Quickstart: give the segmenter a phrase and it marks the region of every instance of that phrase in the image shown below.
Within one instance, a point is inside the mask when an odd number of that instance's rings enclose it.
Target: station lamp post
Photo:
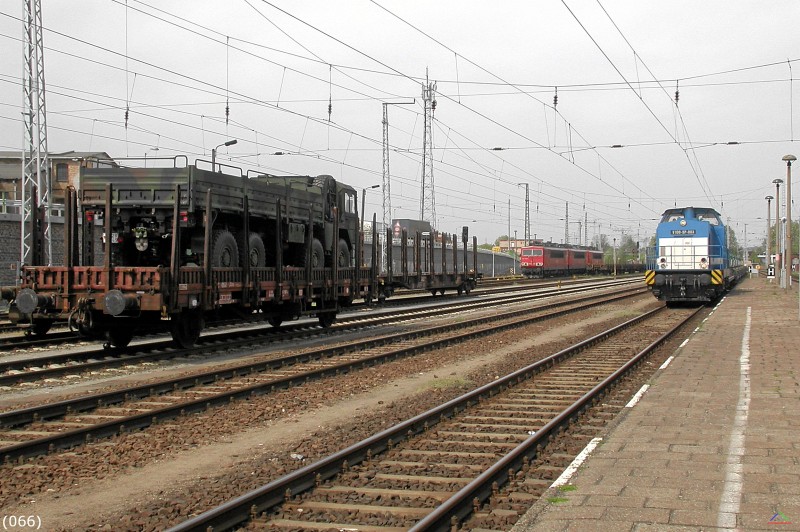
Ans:
[[[233,145],[234,145],[238,142],[237,139],[232,139],[216,146],[216,147],[212,149],[212,171],[216,171],[215,161],[216,157],[216,151],[218,148],[223,146],[227,147]]]
[[[784,181],[778,178],[773,180],[773,182],[776,186],[776,234],[775,247],[776,255],[780,253],[781,244],[780,209],[780,185]],[[776,269],[779,269],[780,286],[783,287],[785,282],[784,278],[783,261],[784,258],[781,254],[780,259],[780,265],[776,264]]]
[[[784,237],[785,241],[785,249],[787,256],[787,265],[788,277],[785,287],[790,289],[792,282],[791,274],[792,270],[792,253],[791,230],[791,206],[792,202],[791,185],[791,168],[792,162],[796,160],[795,156],[791,154],[787,154],[781,159],[787,163],[786,196],[786,201],[787,205],[786,212],[786,228]]]
[[[765,262],[765,267],[768,269],[771,262],[770,245],[771,240],[770,237],[769,232],[771,228],[771,201],[775,197],[769,195],[764,198],[768,201],[767,215],[768,213],[767,220],[766,247]]]
[[[365,203],[366,190],[379,188],[382,185],[376,184],[362,189],[362,201],[361,208],[362,212],[361,221],[361,228],[362,234],[364,230],[365,218],[366,214]]]

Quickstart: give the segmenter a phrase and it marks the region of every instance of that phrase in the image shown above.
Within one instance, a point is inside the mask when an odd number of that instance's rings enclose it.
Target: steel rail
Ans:
[[[660,307],[614,327],[489,383],[328,456],[168,529],[168,532],[180,532],[230,529],[258,514],[269,510],[288,501],[291,497],[316,486],[352,466],[383,452],[400,442],[424,432],[441,420],[449,418],[489,397],[517,384],[598,343],[663,311],[665,307]],[[474,499],[485,500],[492,492],[492,483],[506,480],[510,468],[519,469],[522,465],[524,457],[536,456],[537,446],[545,444],[554,431],[587,407],[595,397],[662,343],[701,309],[655,341],[557,416],[489,469],[438,507],[427,517],[417,523],[413,530],[452,530],[454,516],[459,521],[472,512]]]
[[[45,453],[131,430],[144,428],[161,420],[170,419],[185,414],[203,411],[213,406],[222,405],[238,399],[299,385],[313,379],[319,379],[390,361],[512,328],[518,327],[637,295],[643,291],[639,290],[632,293],[613,296],[601,301],[593,296],[570,302],[574,307],[531,316],[531,309],[524,309],[447,325],[442,325],[353,342],[257,363],[251,363],[189,376],[22,409],[0,413],[0,427],[8,428],[120,403],[229,379],[245,375],[327,358],[346,353],[358,352],[400,341],[446,333],[471,327],[475,329],[452,336],[371,356],[354,361],[337,364],[266,382],[259,383],[196,400],[184,402],[145,413],[43,437],[0,448],[0,460],[5,462]],[[535,309],[542,312],[569,304],[564,302],[555,302]],[[493,326],[485,323],[510,320]]]
[[[144,361],[169,359],[189,354],[198,354],[198,347],[186,348],[175,347],[169,339],[138,344],[136,348],[144,352],[131,354],[125,349],[113,349],[95,348],[76,353],[62,353],[10,361],[0,364],[0,386],[6,386],[90,370],[115,367]],[[488,305],[514,303],[558,295],[565,295],[598,289],[593,286],[581,286],[550,292],[517,295],[506,297],[498,296],[477,301],[452,302],[426,306],[425,308],[387,311],[358,316],[354,315],[345,316],[331,328],[336,332],[344,332],[353,327],[381,325],[394,322],[401,318],[416,319],[484,307]],[[250,344],[256,339],[263,344],[265,340],[287,341],[308,336],[309,331],[325,331],[315,324],[299,324],[279,329],[271,327],[256,328],[250,331],[220,332],[202,336],[198,345],[214,345],[222,341],[244,345]]]
[[[76,331],[57,330],[43,335],[29,334],[30,330],[15,324],[5,324],[9,326],[0,330],[4,332],[23,330],[26,334],[16,336],[0,337],[0,349],[23,349],[42,346],[57,345],[70,342],[103,342],[103,339],[82,336]],[[587,286],[609,286],[615,284],[622,284],[640,280],[622,279],[611,280],[561,279],[556,281],[536,282],[521,279],[498,284],[493,287],[478,288],[471,291],[472,296],[486,296],[513,292],[543,289],[554,287],[565,290],[576,287]],[[433,296],[426,290],[423,296],[405,293],[383,301],[380,306],[400,306],[420,303],[424,304],[443,305],[453,304],[453,300],[460,297],[455,293]],[[256,313],[249,317],[234,321],[222,320],[209,323],[207,328],[210,330],[232,326],[264,325],[266,321]],[[346,322],[352,313],[367,308],[374,308],[363,303],[355,303],[337,317],[337,322]],[[144,337],[167,333],[166,325],[154,332],[139,336]],[[125,349],[103,347],[104,351],[112,353],[117,352],[124,352]],[[54,327],[63,328],[67,324],[63,322],[57,322]],[[320,327],[315,320],[314,327]],[[281,331],[290,328],[285,325]]]

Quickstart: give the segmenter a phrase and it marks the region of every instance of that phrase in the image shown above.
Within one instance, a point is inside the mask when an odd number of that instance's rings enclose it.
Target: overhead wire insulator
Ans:
[[[558,100],[557,87],[555,87],[555,91],[553,99],[553,106],[555,110],[557,108]]]
[[[331,120],[332,108],[332,64],[329,64],[329,93],[328,116],[328,121],[330,122]]]
[[[124,121],[125,129],[129,128],[128,127],[129,113],[129,107],[126,107],[126,109],[124,115]]]
[[[679,94],[678,81],[676,81],[675,100],[676,107],[678,105],[679,99]]]
[[[228,104],[226,104],[225,110],[226,124],[227,126],[229,122],[229,118],[230,108]]]

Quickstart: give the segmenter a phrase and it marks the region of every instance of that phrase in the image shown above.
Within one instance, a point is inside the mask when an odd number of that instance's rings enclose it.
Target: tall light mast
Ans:
[[[413,100],[409,102],[385,102],[382,104],[383,110],[383,118],[382,122],[383,130],[383,176],[382,180],[383,210],[383,221],[384,233],[391,225],[392,213],[390,183],[391,183],[389,159],[389,133],[388,110],[388,105],[411,105],[416,102]],[[388,268],[387,259],[387,248],[392,242],[387,242],[383,247],[382,262],[383,268]]]
[[[434,97],[436,89],[436,83],[429,82],[426,69],[426,82],[423,86],[422,95],[424,110],[423,153],[423,169],[421,187],[420,212],[420,219],[429,221],[432,227],[436,228],[436,218],[433,169],[432,136],[432,124],[436,103]]]
[[[50,167],[48,155],[45,96],[44,53],[42,31],[41,0],[23,0],[24,8],[23,71],[23,101],[24,133],[22,157],[22,191],[21,244],[20,267],[24,264],[32,264],[39,265],[52,263],[52,244],[50,234]]]

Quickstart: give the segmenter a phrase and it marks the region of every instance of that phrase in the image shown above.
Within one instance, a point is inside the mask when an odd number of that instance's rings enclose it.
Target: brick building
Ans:
[[[15,285],[18,266],[21,253],[21,213],[22,153],[18,151],[0,151],[0,286]],[[57,265],[63,258],[63,207],[66,187],[72,186],[79,190],[78,178],[81,167],[94,167],[102,165],[118,166],[106,152],[83,152],[69,151],[62,153],[49,153],[51,188],[50,196],[51,206],[51,238],[53,250],[52,262]]]

